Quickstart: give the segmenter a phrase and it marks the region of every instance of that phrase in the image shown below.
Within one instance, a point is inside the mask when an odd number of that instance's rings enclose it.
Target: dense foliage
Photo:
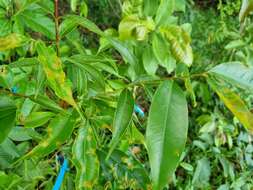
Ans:
[[[237,189],[249,190],[253,188],[253,147],[252,143],[253,121],[252,105],[253,75],[253,46],[251,14],[253,7],[253,0],[213,0],[207,1],[195,0],[24,0],[0,0],[0,189],[19,190],[48,189],[56,189],[59,173],[66,172],[60,189],[115,189],[151,189],[155,190],[170,189],[217,189],[222,190]]]

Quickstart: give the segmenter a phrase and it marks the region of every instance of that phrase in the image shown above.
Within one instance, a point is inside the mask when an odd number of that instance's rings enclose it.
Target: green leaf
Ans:
[[[99,176],[99,163],[98,158],[96,152],[96,140],[93,134],[93,132],[91,127],[88,123],[88,125],[83,126],[79,129],[78,134],[78,135],[72,148],[73,158],[73,162],[75,166],[77,172],[75,181],[76,187],[76,189],[82,190],[93,189],[95,184],[96,184]]]
[[[225,47],[225,49],[230,50],[231,49],[240,48],[246,45],[244,41],[240,40],[236,40],[229,42]]]
[[[186,0],[176,0],[175,3],[175,11],[180,11],[185,12],[186,6]]]
[[[97,70],[101,71],[105,71],[116,76],[120,77],[118,73],[118,69],[116,64],[116,60],[109,58],[111,57],[104,56],[92,55],[78,54],[80,55],[75,55],[70,58],[73,58],[83,65],[88,65],[95,68]]]
[[[102,170],[101,171],[102,175],[109,181],[112,181],[113,178],[117,184],[121,183],[119,179],[124,179],[127,175],[128,181],[133,181],[135,185],[136,189],[141,189],[146,190],[151,189],[150,186],[150,180],[147,172],[144,166],[138,160],[134,158],[130,155],[118,150],[114,150],[111,155],[109,159],[106,161],[106,154],[108,153],[108,149],[100,149],[99,151],[98,149],[98,154]],[[127,183],[127,187],[129,185],[129,189],[131,185]],[[113,168],[112,170],[112,166],[118,166]],[[131,167],[130,171],[129,167]],[[116,177],[114,177],[115,175],[116,173]]]
[[[22,46],[27,42],[27,38],[24,36],[19,34],[13,33],[12,34],[8,34],[10,35],[4,37],[0,37],[0,51],[4,51],[16,48]]]
[[[27,141],[32,139],[31,135],[29,134],[35,131],[32,130],[34,129],[30,129],[22,127],[14,127],[9,134],[9,136],[8,137],[14,141]]]
[[[224,63],[217,66],[213,68],[209,71],[209,73],[213,74],[233,84],[235,84],[246,89],[253,89],[253,68],[249,67],[246,66],[238,62],[230,62],[228,63]]]
[[[167,19],[165,18],[167,18],[172,15],[172,14],[174,10],[175,4],[175,0],[161,0],[161,2],[158,8],[157,13],[155,19],[155,21],[157,25],[158,26],[162,25]]]
[[[79,0],[71,0],[71,5],[70,3],[71,7],[71,10],[74,12],[76,12],[77,5],[79,2]]]
[[[14,143],[8,138],[6,138],[2,143],[1,141],[0,148],[0,168],[8,168],[14,160],[15,159],[21,156],[19,152],[19,151]]]
[[[145,15],[148,16],[154,16],[154,15],[156,12],[159,5],[159,0],[144,0],[143,4],[144,8],[143,7],[144,11],[143,9]]]
[[[37,73],[36,86],[35,96],[39,96],[38,95],[43,88],[45,84],[46,78],[46,76],[43,69],[42,65],[38,65],[37,69]]]
[[[0,143],[3,142],[8,135],[11,130],[15,125],[16,115],[16,109],[17,109],[14,101],[13,101],[9,98],[4,96],[0,96],[0,131],[1,129],[0,138]]]
[[[151,47],[149,46],[145,48],[143,54],[143,65],[148,74],[153,75],[155,75],[156,71],[158,67],[158,61],[155,57]]]
[[[12,68],[17,68],[18,66],[18,68],[22,67],[26,67],[33,66],[39,63],[37,59],[38,58],[22,58],[18,59],[18,60],[11,63],[8,65]]]
[[[61,145],[67,140],[69,139],[75,126],[76,121],[75,112],[73,112],[72,116],[70,113],[65,115],[60,114],[53,119],[51,121],[47,129],[48,133],[47,137],[43,140],[34,148],[28,154],[21,158],[22,159],[26,159],[36,155],[39,156],[45,156],[49,154],[59,147]]]
[[[245,19],[250,12],[253,11],[253,0],[243,0],[242,3],[241,9],[239,15],[239,19],[240,23],[244,22]]]
[[[241,123],[245,128],[251,132],[253,132],[253,115],[247,107],[246,105],[240,97],[241,96],[239,96],[229,89],[221,86],[218,86],[214,81],[209,79],[208,82],[213,89],[218,95],[222,101],[223,101],[226,106],[234,115]]]
[[[51,112],[60,113],[58,112],[63,113],[66,111],[64,109],[60,107],[57,103],[46,96],[44,95],[40,95],[40,94],[37,96],[33,96],[28,98],[30,99],[34,102],[40,105],[44,108],[53,111]]]
[[[114,116],[113,129],[113,135],[112,139],[110,143],[110,149],[107,157],[109,157],[123,136],[127,128],[130,124],[132,118],[134,107],[134,100],[132,95],[130,91],[126,90],[123,90],[120,95],[118,102],[117,108]]]
[[[12,21],[2,18],[0,18],[0,26],[1,24],[0,31],[0,37],[6,36],[7,35],[12,32]]]
[[[171,177],[177,166],[179,162],[180,157],[184,149],[187,137],[188,123],[188,112],[186,99],[182,90],[178,86],[175,82],[170,81],[166,81],[159,86],[152,100],[148,121],[146,135],[147,148],[150,162],[153,185],[153,190],[160,190],[164,188],[168,182],[169,177]]]
[[[193,179],[192,181],[195,186],[202,189],[206,189],[206,188],[209,184],[209,180],[211,173],[210,160],[209,162],[208,158],[205,157],[197,161],[197,167],[194,173]]]
[[[37,43],[38,59],[42,65],[44,71],[46,75],[49,85],[54,91],[57,96],[71,105],[75,107],[77,106],[74,99],[72,95],[71,85],[69,80],[66,79],[66,76],[63,70],[61,60],[57,56],[53,49],[46,47],[44,43],[42,42]]]
[[[60,33],[61,37],[63,37],[68,33],[74,30],[79,25],[101,36],[105,36],[104,35],[103,31],[99,29],[99,27],[95,25],[92,21],[89,20],[84,17],[79,16],[75,15],[69,15],[65,17],[64,16],[64,20],[60,26]]]
[[[104,78],[101,72],[99,72],[96,68],[91,65],[86,63],[86,60],[81,57],[83,56],[78,56],[79,55],[75,56],[70,57],[72,58],[65,59],[77,67],[81,69],[87,73],[92,79],[96,81],[96,82],[99,86],[102,91],[104,90],[105,86]]]
[[[0,188],[3,189],[11,189],[15,185],[20,183],[22,178],[19,176],[13,173],[11,174],[6,174],[2,171],[0,171]]]
[[[89,20],[83,17],[75,15],[70,15],[66,17],[65,18],[63,22],[60,27],[60,33],[61,37],[65,36],[68,33],[74,30],[79,25],[107,39],[110,43],[123,57],[127,62],[136,67],[135,69],[138,70],[138,63],[137,59],[134,55],[125,44],[116,39],[112,38],[111,36],[107,35],[101,30],[100,31],[99,27]]]
[[[47,123],[55,114],[51,112],[34,112],[32,113],[26,118],[25,123],[25,127],[30,128],[40,127]]]
[[[164,38],[159,34],[155,34],[152,39],[152,45],[153,51],[157,59],[160,63],[166,62],[166,61],[168,58],[169,47],[168,44]]]
[[[55,26],[53,21],[49,18],[43,14],[35,10],[26,10],[24,11],[18,15],[23,21],[26,25],[26,26],[30,28],[34,31],[41,33],[48,37],[50,39],[55,39]]]

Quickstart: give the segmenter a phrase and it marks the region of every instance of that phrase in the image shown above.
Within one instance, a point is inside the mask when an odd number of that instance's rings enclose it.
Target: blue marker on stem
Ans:
[[[18,92],[18,88],[19,87],[15,86],[11,88],[11,91],[14,95],[15,94]]]
[[[61,166],[60,171],[57,177],[55,184],[53,188],[53,190],[60,190],[60,188],[64,179],[64,177],[67,170],[68,172],[68,160],[64,158],[63,164]]]
[[[137,105],[135,103],[134,108],[135,113],[139,114],[141,117],[144,117],[145,115],[144,111]]]

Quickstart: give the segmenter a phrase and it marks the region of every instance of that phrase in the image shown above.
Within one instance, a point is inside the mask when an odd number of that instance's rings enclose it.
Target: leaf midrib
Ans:
[[[164,149],[165,143],[164,139],[166,138],[165,132],[166,134],[166,128],[168,120],[168,117],[166,117],[165,122],[164,121],[165,126],[163,130],[162,143],[163,141],[162,146],[162,154],[164,155]],[[172,91],[174,83],[173,81],[169,90],[169,105],[167,107],[166,112],[166,116],[168,116],[169,108],[170,108],[170,104],[172,96]],[[162,163],[163,157],[163,156],[161,157],[160,158],[160,163]],[[161,173],[160,170],[160,166],[159,168],[159,172],[160,176],[159,174],[159,180],[160,178]]]

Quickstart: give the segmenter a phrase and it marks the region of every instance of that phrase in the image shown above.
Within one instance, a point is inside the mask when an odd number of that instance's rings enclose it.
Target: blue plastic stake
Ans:
[[[134,111],[142,117],[146,116],[145,115],[144,111],[137,105],[135,103],[134,107]]]
[[[15,94],[18,92],[18,87],[15,86],[11,88],[11,92]]]
[[[64,161],[60,169],[59,175],[57,177],[55,184],[53,188],[53,190],[60,190],[60,188],[64,179],[65,172],[68,171],[68,160],[64,158]]]

